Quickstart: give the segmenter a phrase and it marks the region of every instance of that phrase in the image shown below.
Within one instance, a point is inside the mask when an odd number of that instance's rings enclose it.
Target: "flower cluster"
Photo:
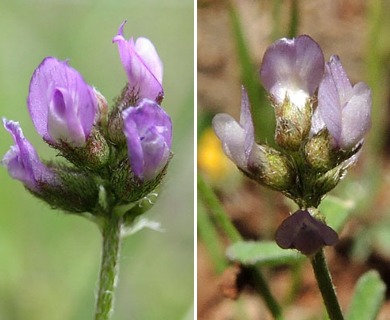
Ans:
[[[363,138],[370,126],[371,100],[371,92],[368,86],[362,82],[352,85],[345,72],[338,56],[333,56],[325,63],[323,52],[317,43],[306,34],[293,39],[279,39],[265,51],[259,76],[269,94],[276,118],[275,140],[279,150],[255,142],[253,125],[248,98],[243,88],[240,122],[225,114],[217,114],[213,120],[213,127],[217,135],[222,142],[225,154],[232,160],[245,175],[268,187],[281,192],[295,201],[301,209],[286,219],[277,232],[276,242],[283,248],[295,248],[306,254],[315,253],[322,245],[333,245],[337,240],[337,235],[320,219],[312,217],[311,212],[315,212],[325,194],[336,186],[348,168],[356,162],[359,151],[363,143]],[[315,241],[308,244],[307,237]]]
[[[120,57],[129,81],[109,113],[105,97],[86,82],[78,71],[69,66],[68,61],[61,61],[53,57],[46,57],[32,75],[27,102],[29,112],[36,130],[46,143],[57,150],[68,162],[64,163],[41,161],[33,146],[23,135],[19,123],[3,119],[4,126],[11,134],[15,143],[4,157],[2,163],[8,170],[10,176],[21,181],[28,190],[54,207],[76,213],[89,212],[94,215],[100,215],[102,206],[115,206],[121,204],[135,203],[153,191],[161,181],[171,156],[172,132],[172,125],[170,117],[160,106],[163,99],[162,75],[163,69],[161,61],[152,43],[147,38],[132,39],[126,40],[123,35],[125,21],[120,27],[118,33],[112,40],[118,44]]]

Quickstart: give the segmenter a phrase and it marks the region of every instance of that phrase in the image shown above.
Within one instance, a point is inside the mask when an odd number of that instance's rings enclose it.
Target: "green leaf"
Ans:
[[[368,272],[361,276],[357,283],[352,300],[351,304],[347,313],[346,320],[358,320],[363,319],[368,320],[375,319],[384,300],[385,288],[386,288],[377,271],[372,271]]]
[[[293,263],[305,258],[305,257],[297,251],[288,249],[282,249],[278,247],[276,243],[272,241],[263,241],[259,242],[251,241],[241,241],[235,243],[228,248],[226,253],[228,258],[233,261],[238,262],[245,265],[253,265],[257,264],[270,265],[277,265],[288,264]]]
[[[389,246],[390,240],[390,221],[382,219],[382,220],[372,227],[369,233],[372,238],[372,244],[374,251],[387,258],[389,258],[390,256],[390,250]]]
[[[319,209],[326,217],[326,221],[328,225],[334,229],[335,231],[340,232],[344,226],[352,210],[355,206],[355,203],[351,200],[342,200],[336,197],[332,196],[328,196],[320,203]]]

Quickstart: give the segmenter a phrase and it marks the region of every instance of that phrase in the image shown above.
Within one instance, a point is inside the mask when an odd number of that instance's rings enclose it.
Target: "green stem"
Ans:
[[[296,0],[292,0],[291,6],[290,21],[289,25],[288,36],[289,38],[293,38],[297,36],[297,34],[299,23],[299,10],[298,1]]]
[[[218,199],[211,187],[205,182],[202,176],[198,173],[197,184],[199,193],[201,198],[212,214],[219,225],[232,242],[236,242],[242,240],[241,236],[232,223],[225,212]]]
[[[280,26],[282,25],[281,20],[281,12],[283,4],[283,1],[281,0],[275,0],[273,1],[272,2],[273,5],[272,10],[272,18],[273,22],[272,39],[274,41],[280,38],[282,34]]]
[[[250,270],[251,275],[252,279],[252,283],[254,284],[256,290],[263,298],[267,306],[274,318],[274,319],[279,320],[283,320],[283,317],[281,308],[277,302],[274,298],[266,281],[264,277],[260,271],[255,267],[251,267]]]
[[[122,218],[113,214],[105,220],[102,228],[103,244],[99,279],[99,283],[96,306],[95,316],[95,320],[109,320],[113,312],[114,293],[119,271],[119,266],[120,236],[120,231],[122,222]]]
[[[216,271],[219,275],[225,270],[228,264],[225,258],[223,245],[220,243],[218,238],[219,236],[208,214],[202,210],[201,211],[198,205],[197,226],[199,234],[209,253],[209,257],[213,262]]]
[[[336,294],[335,289],[333,285],[330,273],[328,268],[323,250],[321,249],[311,260],[316,279],[323,299],[329,316],[330,320],[343,320],[344,318]]]

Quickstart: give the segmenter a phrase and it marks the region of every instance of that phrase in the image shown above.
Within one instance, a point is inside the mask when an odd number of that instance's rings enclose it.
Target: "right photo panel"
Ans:
[[[197,71],[198,105],[197,132],[198,136],[197,217],[197,319],[202,320],[291,320],[312,319],[351,320],[390,319],[389,287],[390,283],[390,138],[389,94],[390,82],[390,24],[386,14],[390,9],[390,3],[381,0],[299,1],[221,1],[199,0],[197,4]]]

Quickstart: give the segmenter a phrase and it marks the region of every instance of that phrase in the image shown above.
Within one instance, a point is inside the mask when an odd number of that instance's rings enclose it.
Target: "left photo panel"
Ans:
[[[151,3],[132,3],[122,0],[113,2],[93,1],[24,1],[0,3],[0,38],[4,44],[0,54],[0,113],[3,127],[0,131],[0,180],[2,192],[0,204],[0,260],[2,264],[0,275],[0,319],[18,320],[37,319],[67,320],[72,319],[118,320],[139,319],[194,319],[194,33],[194,4],[192,0],[155,1]]]

